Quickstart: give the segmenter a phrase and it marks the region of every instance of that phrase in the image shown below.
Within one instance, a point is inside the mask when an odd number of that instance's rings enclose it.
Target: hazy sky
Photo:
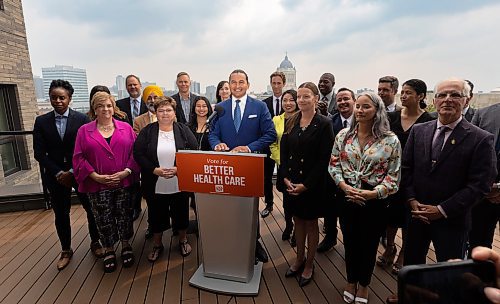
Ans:
[[[230,72],[236,68],[242,68],[249,74],[251,89],[258,92],[266,89],[270,75],[282,61],[286,52],[297,70],[297,85],[306,81],[317,82],[322,72],[332,72],[336,78],[336,89],[344,86],[354,89],[376,87],[378,78],[384,75],[395,75],[402,81],[412,78],[421,78],[431,89],[438,80],[454,76],[468,78],[474,82],[478,90],[488,91],[500,86],[500,4],[498,0],[437,0],[401,1],[325,0],[215,0],[209,1],[133,0],[72,0],[23,0],[23,5],[32,65],[34,75],[41,75],[41,68],[62,64],[87,69],[89,88],[97,84],[114,85],[116,75],[136,74],[144,81],[154,82],[169,89],[173,89],[176,73],[187,70],[192,79],[201,83],[201,92],[208,85],[216,85],[219,80],[227,79]]]

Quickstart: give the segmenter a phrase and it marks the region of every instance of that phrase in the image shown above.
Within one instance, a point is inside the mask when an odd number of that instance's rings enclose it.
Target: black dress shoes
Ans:
[[[267,205],[261,212],[261,214],[260,212],[262,218],[265,218],[270,215],[270,214],[273,210],[273,206],[271,205]]]
[[[309,278],[306,278],[301,275],[299,279],[299,286],[302,287],[306,286],[307,285],[311,282],[314,275],[314,264],[313,267],[311,275]]]
[[[330,237],[325,237],[319,244],[317,248],[317,252],[326,252],[330,250],[335,246],[337,242],[336,239],[328,238]]]
[[[269,259],[267,254],[265,250],[262,246],[258,240],[256,244],[255,255],[256,259],[264,263],[267,263]]]
[[[305,259],[303,262],[297,270],[293,270],[290,266],[288,269],[285,274],[285,277],[290,278],[288,277],[293,277],[298,275],[301,274],[305,266]]]
[[[283,232],[282,235],[282,240],[285,241],[290,239],[290,235],[291,235],[293,229],[290,227],[286,227]]]

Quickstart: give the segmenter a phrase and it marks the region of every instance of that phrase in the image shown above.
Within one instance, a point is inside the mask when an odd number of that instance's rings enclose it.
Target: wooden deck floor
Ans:
[[[235,297],[210,293],[189,286],[188,282],[201,261],[196,235],[188,235],[194,252],[187,258],[182,258],[178,252],[177,239],[168,232],[164,234],[165,251],[158,262],[151,264],[145,259],[152,246],[150,240],[144,240],[144,233],[147,223],[144,214],[134,224],[136,232],[132,243],[136,259],[134,267],[126,269],[120,267],[112,274],[103,274],[102,261],[95,259],[89,249],[89,242],[85,211],[79,206],[72,207],[72,245],[75,253],[69,266],[61,272],[57,272],[56,265],[60,248],[54,225],[54,216],[52,211],[34,211],[0,214],[0,303],[181,303],[186,304],[205,303],[343,303],[340,292],[345,283],[344,251],[340,232],[338,246],[325,254],[317,254],[314,281],[304,288],[300,288],[294,278],[285,278],[284,274],[295,256],[295,251],[288,244],[280,239],[284,225],[281,194],[275,191],[275,209],[270,216],[261,221],[261,231],[263,243],[269,254],[270,261],[264,265],[259,295],[255,297]],[[387,296],[396,291],[397,285],[395,277],[383,269],[376,267],[371,286],[370,303],[383,303]],[[500,237],[497,232],[495,236],[495,248],[500,251]],[[432,249],[428,256],[429,263],[436,260]],[[400,245],[400,235],[396,241]],[[265,206],[261,200],[261,209]]]

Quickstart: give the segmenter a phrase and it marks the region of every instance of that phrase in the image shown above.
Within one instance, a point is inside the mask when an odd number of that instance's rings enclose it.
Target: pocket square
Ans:
[[[258,117],[257,116],[256,114],[253,114],[248,116],[249,119],[254,118]]]

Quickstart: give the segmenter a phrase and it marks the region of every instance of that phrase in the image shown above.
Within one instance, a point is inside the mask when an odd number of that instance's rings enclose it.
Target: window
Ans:
[[[25,142],[23,136],[9,135],[0,136],[0,156],[5,177],[23,169],[27,169],[27,154]],[[11,131],[20,130],[20,118],[16,94],[16,85],[4,85],[0,84],[0,131]]]

